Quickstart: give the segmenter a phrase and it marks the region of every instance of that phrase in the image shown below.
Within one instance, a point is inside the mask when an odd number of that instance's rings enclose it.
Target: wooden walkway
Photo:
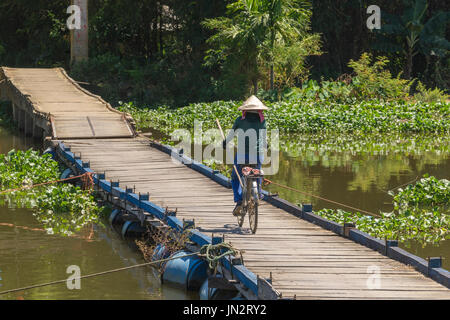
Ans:
[[[24,69],[2,68],[4,77],[33,105],[35,111],[45,114],[51,114],[50,124],[52,128],[51,135],[53,139],[74,138],[124,137],[133,137],[132,129],[124,118],[123,114],[110,107],[105,101],[81,88],[77,83],[68,77],[64,70],[60,68],[52,69]],[[31,113],[27,108],[21,106],[21,102],[15,105],[26,112]],[[0,81],[3,75],[0,71]]]
[[[232,191],[220,185],[202,174],[172,160],[169,155],[151,147],[147,139],[137,137],[117,138],[128,134],[129,127],[123,117],[102,106],[96,99],[79,90],[60,70],[6,69],[10,81],[23,92],[31,94],[30,98],[39,110],[55,114],[54,124],[58,133],[55,138],[62,140],[75,154],[80,153],[83,161],[90,161],[90,167],[97,173],[106,172],[106,179],[114,181],[120,180],[121,187],[136,187],[136,193],[150,193],[150,201],[164,208],[177,209],[177,218],[194,219],[199,232],[207,234],[225,235],[225,241],[244,251],[244,265],[253,273],[267,278],[272,271],[273,287],[285,297],[295,297],[299,299],[450,299],[450,290],[402,263],[393,260],[375,251],[304,220],[298,218],[266,202],[261,202],[258,232],[254,236],[247,230],[248,218],[242,230],[237,226],[236,219],[231,213],[234,206]],[[380,288],[368,288],[369,271],[376,269],[380,271]],[[87,119],[91,119],[96,134],[92,132]],[[97,133],[107,137],[93,139]]]

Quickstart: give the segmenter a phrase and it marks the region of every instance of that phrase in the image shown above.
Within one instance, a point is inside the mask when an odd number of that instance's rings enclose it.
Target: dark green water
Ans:
[[[24,287],[31,285],[66,279],[71,275],[66,272],[68,266],[75,265],[80,267],[81,275],[85,275],[128,266],[145,262],[139,252],[125,241],[114,231],[109,227],[97,225],[92,227],[93,235],[88,239],[91,230],[78,234],[74,237],[66,237],[46,234],[42,226],[33,216],[31,210],[0,207],[0,291]],[[144,267],[81,280],[81,289],[69,290],[65,283],[0,296],[0,300],[5,299],[149,299],[155,300],[170,299],[198,299],[197,292],[186,292],[178,288],[162,285],[157,274],[149,267]],[[0,152],[5,153],[12,149],[40,148],[40,143],[0,130]]]

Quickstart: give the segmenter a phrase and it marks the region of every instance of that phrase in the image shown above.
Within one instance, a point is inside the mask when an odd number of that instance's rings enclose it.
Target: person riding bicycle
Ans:
[[[243,165],[254,165],[257,169],[261,169],[261,165],[263,161],[263,157],[266,146],[266,120],[265,122],[263,111],[268,109],[256,96],[252,95],[237,109],[243,112],[235,121],[231,131],[222,143],[225,150],[227,143],[237,136],[238,144],[237,149],[237,153],[234,159],[234,163],[240,176],[242,177],[242,169]],[[236,204],[232,214],[236,216],[240,215],[242,208],[242,189],[238,177],[233,169],[231,180],[234,197],[234,201]],[[262,181],[259,181],[259,186]]]

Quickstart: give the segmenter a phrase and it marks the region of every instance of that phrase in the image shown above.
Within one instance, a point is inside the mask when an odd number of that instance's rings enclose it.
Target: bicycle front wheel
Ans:
[[[253,235],[254,234],[255,234],[257,229],[258,219],[258,203],[256,202],[254,197],[251,197],[249,200],[247,214],[248,212],[250,228]]]

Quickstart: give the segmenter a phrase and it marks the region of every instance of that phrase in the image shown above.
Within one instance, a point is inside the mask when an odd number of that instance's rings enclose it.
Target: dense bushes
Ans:
[[[444,102],[449,100],[449,96],[443,91],[437,88],[433,89],[427,89],[424,84],[416,80],[405,80],[400,78],[401,73],[394,78],[388,68],[389,60],[385,57],[380,56],[374,59],[369,53],[363,53],[358,61],[351,60],[348,64],[353,70],[353,74],[343,74],[336,80],[326,80],[322,79],[320,83],[314,80],[305,81],[301,87],[284,88],[280,93],[268,91],[260,90],[259,96],[270,101],[276,101],[280,100],[285,101],[306,100],[342,103],[353,103],[372,100],[378,101],[390,101],[409,102],[413,101],[426,102]],[[413,91],[417,92],[412,95]]]
[[[195,101],[212,101],[217,98],[226,99],[236,99],[242,96],[244,92],[239,81],[227,84],[222,81],[213,81],[206,68],[200,64],[186,63],[186,60],[180,57],[166,57],[157,61],[142,59],[124,59],[111,54],[105,54],[90,59],[86,62],[81,62],[73,66],[70,75],[77,80],[89,83],[88,89],[97,93],[110,102],[114,106],[118,105],[119,101],[133,101],[139,105],[145,104],[153,106],[158,105],[168,105],[172,107],[179,107]]]

